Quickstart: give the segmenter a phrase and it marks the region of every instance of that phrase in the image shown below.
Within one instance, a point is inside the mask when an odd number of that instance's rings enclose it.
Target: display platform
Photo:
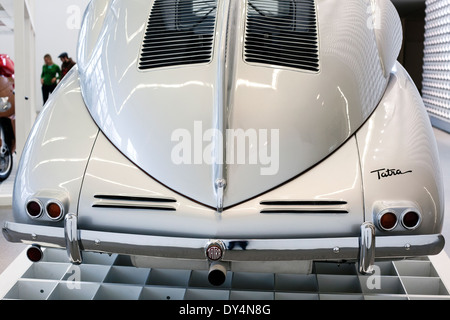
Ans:
[[[150,269],[136,268],[132,266],[129,257],[118,255],[109,255],[93,253],[84,253],[84,265],[74,266],[67,262],[65,250],[46,249],[43,261],[34,264],[28,261],[24,252],[20,255],[0,277],[0,298],[7,300],[148,300],[274,300],[378,299],[388,300],[441,299],[450,300],[449,271],[449,260],[445,252],[435,257],[428,257],[412,260],[377,262],[376,267],[377,273],[373,276],[363,276],[358,274],[355,264],[342,264],[318,262],[314,264],[313,273],[309,275],[229,272],[226,283],[220,287],[213,287],[207,282],[207,271]]]

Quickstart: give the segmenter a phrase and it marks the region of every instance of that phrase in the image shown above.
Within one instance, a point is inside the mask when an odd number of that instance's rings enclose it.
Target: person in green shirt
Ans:
[[[48,99],[50,94],[54,91],[57,85],[57,80],[61,78],[61,70],[59,66],[53,63],[51,55],[47,54],[44,57],[44,61],[45,63],[42,69],[41,79],[43,99],[45,105]]]

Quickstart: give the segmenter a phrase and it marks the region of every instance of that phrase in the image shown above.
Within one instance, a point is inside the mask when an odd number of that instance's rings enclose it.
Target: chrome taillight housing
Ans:
[[[41,217],[43,213],[43,207],[41,202],[39,199],[35,199],[33,198],[28,201],[26,205],[26,212],[30,218],[35,219],[37,219]]]
[[[52,192],[49,191],[45,192],[41,192],[37,193],[27,201],[25,208],[26,213],[31,219],[36,220],[48,221],[57,222],[62,220],[67,212],[67,209],[69,204],[68,197],[63,194],[56,192]]]
[[[59,201],[55,200],[51,200],[47,203],[46,208],[46,213],[49,218],[54,221],[58,221],[61,220],[64,215],[65,212],[64,207]]]
[[[412,231],[417,229],[420,225],[422,221],[422,216],[420,212],[412,202],[400,201],[398,202],[384,202],[376,203],[374,207],[374,220],[377,226],[380,230],[389,232],[396,231]]]
[[[378,223],[379,227],[385,231],[390,231],[394,229],[395,229],[398,224],[398,219],[396,214],[390,210],[386,210],[386,211],[379,214],[378,219]]]
[[[401,221],[404,228],[408,230],[413,230],[417,229],[420,224],[422,220],[422,218],[419,212],[414,211],[410,210],[406,210],[402,215],[401,217]]]

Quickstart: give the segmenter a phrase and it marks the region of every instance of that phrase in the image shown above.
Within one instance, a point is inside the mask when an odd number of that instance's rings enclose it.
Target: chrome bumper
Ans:
[[[400,258],[433,255],[437,254],[443,249],[445,241],[441,234],[430,235],[394,236],[375,237],[375,229],[372,223],[364,223],[361,227],[361,237],[302,239],[251,239],[227,240],[167,237],[93,231],[77,229],[77,216],[69,214],[66,218],[65,228],[50,227],[6,222],[2,230],[5,237],[9,242],[21,243],[56,248],[66,248],[70,259],[74,263],[82,263],[82,251],[169,258],[207,260],[207,247],[212,243],[221,243],[224,250],[221,260],[226,261],[284,261],[307,260],[331,260],[335,261],[350,260],[359,261],[360,273],[371,273],[371,268],[375,259],[386,258]]]

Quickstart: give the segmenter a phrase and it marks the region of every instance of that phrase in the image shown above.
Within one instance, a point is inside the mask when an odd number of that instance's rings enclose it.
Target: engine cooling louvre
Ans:
[[[348,210],[328,209],[329,210],[321,209],[323,210],[316,209],[312,209],[308,210],[304,209],[298,209],[276,208],[274,209],[267,209],[261,210],[261,212],[259,213],[266,214],[348,214]]]
[[[247,5],[247,18],[245,38],[245,52],[244,56],[247,63],[258,63],[310,71],[315,72],[319,72],[319,56],[318,39],[317,20],[315,0],[248,0]]]
[[[95,195],[94,198],[98,200],[91,206],[94,208],[103,208],[118,209],[139,210],[162,211],[176,211],[176,207],[170,204],[176,204],[177,200],[172,198],[158,197],[144,197],[132,196],[110,195]]]
[[[285,201],[263,201],[259,204],[264,205],[272,206],[275,205],[281,206],[279,205],[288,206],[332,206],[341,205],[345,205],[348,203],[345,201],[294,201],[289,200]]]
[[[177,210],[173,207],[167,206],[159,206],[139,205],[128,205],[120,204],[106,203],[104,204],[95,204],[91,207],[96,208],[102,208],[119,209],[140,210],[163,211],[175,211]]]
[[[217,8],[217,0],[155,0],[150,15],[142,47],[139,65],[139,69],[144,70],[166,67],[197,64],[205,63],[209,63],[212,59]]]
[[[130,196],[110,195],[95,195],[94,197],[97,199],[109,200],[126,201],[131,201],[150,202],[171,203],[177,203],[176,199],[171,198],[155,197],[146,197]]]
[[[259,204],[266,207],[259,212],[265,214],[347,214],[349,213],[346,207],[347,203],[346,201],[336,201],[332,200],[328,201],[318,201],[314,200],[310,201],[279,200],[273,201],[261,201]]]

